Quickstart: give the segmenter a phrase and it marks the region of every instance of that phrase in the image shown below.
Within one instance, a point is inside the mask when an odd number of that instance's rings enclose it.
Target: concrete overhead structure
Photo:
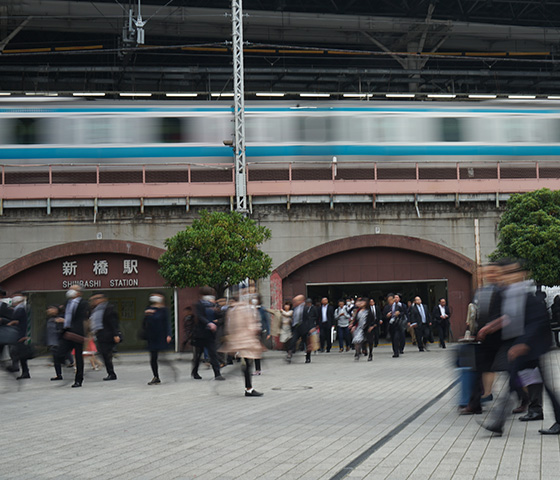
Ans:
[[[560,20],[560,11],[555,3],[537,1],[453,2],[388,2],[332,0],[328,2],[244,2],[244,17],[246,48],[248,56],[247,91],[313,91],[346,92],[413,91],[466,93],[519,92],[554,93],[560,92],[560,75],[555,67],[560,33],[549,26]],[[84,91],[84,86],[98,91],[192,91],[209,93],[225,91],[231,76],[229,42],[231,35],[231,14],[222,1],[207,1],[201,9],[200,2],[185,0],[180,5],[154,0],[142,0],[142,13],[145,44],[138,49],[123,32],[129,23],[128,5],[111,1],[84,2],[61,0],[4,0],[1,13],[0,44],[7,55],[1,62],[0,86],[4,89],[16,91],[54,89]],[[113,71],[97,70],[111,65]],[[26,70],[12,70],[19,66]]]

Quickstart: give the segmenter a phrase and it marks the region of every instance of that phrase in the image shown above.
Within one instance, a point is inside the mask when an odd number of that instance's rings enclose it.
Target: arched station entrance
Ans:
[[[468,258],[446,247],[418,238],[390,235],[365,235],[333,241],[305,251],[277,268],[271,276],[271,290],[273,306],[278,308],[283,301],[301,293],[316,298],[326,295],[335,303],[341,295],[373,296],[379,303],[388,292],[403,293],[405,302],[419,294],[431,311],[440,297],[446,297],[452,311],[451,325],[454,338],[464,335],[467,307],[472,297],[472,281],[476,263]]]
[[[29,295],[33,343],[40,346],[44,344],[45,330],[45,313],[47,306],[66,304],[65,291],[74,283],[80,284],[85,290],[84,297],[88,298],[93,291],[104,291],[119,313],[121,329],[125,340],[121,348],[126,350],[143,348],[145,343],[139,339],[138,334],[147,304],[150,291],[162,291],[165,295],[175,329],[178,333],[176,346],[180,344],[182,331],[177,320],[183,316],[183,307],[193,302],[196,298],[189,289],[179,290],[165,287],[165,281],[158,273],[158,258],[165,250],[141,243],[116,240],[96,240],[68,243],[46,248],[22,257],[0,268],[0,286],[10,294],[15,291],[26,291]]]

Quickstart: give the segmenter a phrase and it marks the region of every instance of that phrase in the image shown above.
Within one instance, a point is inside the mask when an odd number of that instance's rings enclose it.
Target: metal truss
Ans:
[[[244,73],[243,50],[243,15],[242,0],[232,0],[232,29],[233,51],[233,58],[234,108],[234,137],[235,171],[236,209],[238,212],[245,213],[248,211],[247,200],[247,180],[245,150],[245,132],[244,109]]]

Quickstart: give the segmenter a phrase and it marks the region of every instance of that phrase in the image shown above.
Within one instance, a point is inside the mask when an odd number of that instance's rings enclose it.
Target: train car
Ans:
[[[560,106],[553,102],[531,103],[434,103],[358,102],[315,102],[307,104],[281,101],[273,103],[246,102],[246,153],[248,162],[256,164],[281,162],[308,163],[330,161],[335,157],[338,162],[410,162],[414,163],[523,162],[558,160],[560,152]],[[233,162],[232,149],[223,144],[233,137],[233,110],[231,102],[183,102],[84,100],[71,101],[23,102],[11,98],[9,103],[0,98],[0,163],[5,165],[78,164],[172,164],[183,163],[222,164]]]

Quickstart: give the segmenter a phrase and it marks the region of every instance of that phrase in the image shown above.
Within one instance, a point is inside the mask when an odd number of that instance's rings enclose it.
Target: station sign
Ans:
[[[131,288],[161,288],[165,285],[165,281],[158,273],[159,266],[156,260],[139,256],[104,252],[100,252],[61,258],[47,261],[18,274],[13,280],[24,290],[66,290],[76,283],[87,290],[101,290]]]

